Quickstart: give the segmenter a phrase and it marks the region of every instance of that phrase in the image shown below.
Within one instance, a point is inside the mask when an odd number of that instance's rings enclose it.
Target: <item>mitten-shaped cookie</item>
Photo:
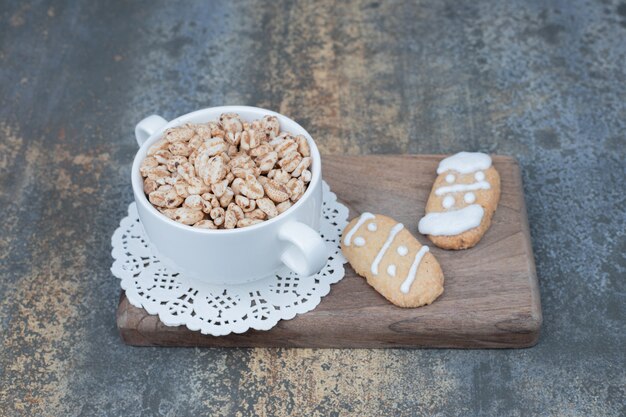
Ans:
[[[462,249],[471,248],[479,242],[490,226],[492,217],[497,207],[500,196],[500,178],[498,173],[492,165],[492,161],[489,155],[481,153],[460,152],[441,161],[437,170],[437,176],[425,208],[426,215],[419,222],[419,232],[426,235],[436,246],[446,249]]]

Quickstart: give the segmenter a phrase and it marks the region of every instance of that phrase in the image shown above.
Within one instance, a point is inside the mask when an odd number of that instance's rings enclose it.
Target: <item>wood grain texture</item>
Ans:
[[[214,337],[190,331],[183,326],[168,327],[142,309],[132,306],[122,293],[117,314],[117,325],[126,344],[141,346],[304,347],[441,347],[464,348],[515,348],[532,346],[537,342],[542,318],[534,261],[530,241],[519,167],[513,157],[495,156],[494,163],[502,177],[502,192],[500,204],[490,229],[476,247],[465,251],[446,251],[430,246],[445,273],[445,293],[432,305],[416,309],[404,309],[393,306],[377,293],[346,264],[346,278],[333,286],[330,293],[315,310],[288,321],[282,321],[270,331],[249,331],[244,334]],[[435,175],[435,169],[442,156],[324,156],[323,176],[341,201],[349,207],[351,218],[364,211],[385,214],[403,223],[423,244],[429,241],[417,232],[417,222],[421,218]]]

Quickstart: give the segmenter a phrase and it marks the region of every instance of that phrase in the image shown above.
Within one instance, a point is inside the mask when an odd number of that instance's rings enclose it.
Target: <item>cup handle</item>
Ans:
[[[319,272],[324,266],[328,259],[328,254],[325,242],[317,232],[306,224],[299,222],[292,222],[284,225],[280,230],[278,235],[279,239],[290,243],[281,256],[281,261],[289,268],[296,273],[303,276],[309,276]]]
[[[141,147],[146,140],[169,122],[159,115],[150,115],[142,120],[136,125],[135,130],[135,134],[138,145]]]

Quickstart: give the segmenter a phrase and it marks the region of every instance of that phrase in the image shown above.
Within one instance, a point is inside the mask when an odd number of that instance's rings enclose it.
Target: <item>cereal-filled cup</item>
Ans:
[[[139,216],[153,249],[160,260],[174,269],[200,281],[219,284],[235,284],[253,281],[270,275],[284,266],[301,275],[307,276],[319,272],[327,260],[327,247],[319,232],[322,203],[321,161],[318,149],[309,133],[295,121],[273,111],[247,106],[224,106],[199,110],[179,117],[169,122],[157,115],[149,116],[136,125],[135,135],[140,148],[134,159],[131,175],[132,185]]]

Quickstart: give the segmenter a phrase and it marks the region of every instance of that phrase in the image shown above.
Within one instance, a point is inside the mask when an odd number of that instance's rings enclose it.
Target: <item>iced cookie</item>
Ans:
[[[497,207],[500,196],[500,178],[498,173],[492,165],[492,161],[489,155],[482,153],[461,152],[441,160],[437,170],[437,176],[425,208],[426,215],[420,220],[418,228],[420,233],[427,235],[432,242],[438,247],[457,250],[470,248],[477,244],[490,226],[492,217]]]
[[[432,303],[443,291],[444,276],[438,262],[430,252],[428,247],[420,244],[403,225],[386,216],[372,214],[367,212],[351,221],[344,231],[341,245],[343,253],[357,273],[365,278],[372,287],[392,303],[401,307],[418,307]]]

